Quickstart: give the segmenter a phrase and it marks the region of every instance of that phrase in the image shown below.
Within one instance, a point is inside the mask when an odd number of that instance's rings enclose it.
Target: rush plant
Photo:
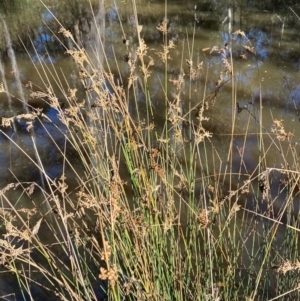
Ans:
[[[132,24],[126,30],[115,3],[115,11],[119,17],[120,37],[124,54],[121,61],[113,48],[113,56],[107,56],[105,45],[105,29],[98,26],[98,17],[106,18],[103,11],[94,16],[98,48],[92,54],[80,46],[71,33],[62,26],[59,33],[71,41],[72,49],[66,49],[66,54],[72,58],[79,81],[76,89],[68,83],[68,76],[42,60],[35,64],[44,86],[29,82],[25,88],[31,99],[40,99],[55,112],[59,119],[59,124],[55,124],[42,110],[27,106],[31,111],[2,119],[1,133],[20,156],[26,156],[32,167],[39,171],[41,181],[17,181],[2,188],[0,217],[3,236],[0,242],[0,262],[4,273],[14,276],[24,300],[34,300],[36,290],[41,296],[63,300],[238,300],[275,300],[289,296],[293,300],[298,298],[299,251],[298,240],[298,213],[293,208],[297,199],[300,173],[292,135],[285,130],[284,121],[275,118],[272,126],[262,124],[261,102],[243,106],[238,103],[237,86],[239,79],[235,72],[236,50],[242,59],[251,56],[255,59],[255,48],[242,30],[228,33],[233,37],[232,44],[219,47],[209,47],[205,50],[219,57],[219,64],[211,67],[205,58],[198,60],[194,40],[176,44],[168,35],[168,8],[166,4],[165,19],[155,27],[161,38],[161,46],[154,50],[148,46],[139,19],[138,5],[132,0]],[[3,127],[11,127],[16,120],[25,122],[30,135],[37,126],[41,127],[60,158],[63,173],[57,178],[50,177],[46,170],[47,161],[43,160],[42,151],[32,138],[33,153],[27,150],[18,137],[18,132],[11,136]],[[220,134],[209,117],[210,108],[218,108],[220,99],[226,88],[231,90],[231,128],[225,128]],[[249,170],[243,156],[250,136],[257,141],[258,161],[253,169]],[[274,146],[280,153],[281,168],[268,165],[266,158]],[[178,72],[168,72],[177,50],[182,57]],[[208,77],[212,67],[219,71],[212,90],[208,89]],[[246,116],[246,126],[241,130],[237,123],[239,114]],[[49,129],[49,125],[61,135],[57,140]],[[24,199],[32,201],[30,208],[25,208],[22,204]],[[163,99],[156,99],[157,88],[162,91]],[[238,170],[233,170],[233,161],[238,158]],[[156,74],[155,68],[162,68],[164,72]],[[1,93],[11,93],[2,86]],[[276,184],[277,196],[271,192]],[[284,202],[278,204],[284,192]],[[222,139],[222,150],[217,146]],[[79,98],[83,90],[85,99]]]

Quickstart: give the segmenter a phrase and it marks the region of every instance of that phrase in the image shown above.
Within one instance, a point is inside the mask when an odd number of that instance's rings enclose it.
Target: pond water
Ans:
[[[174,41],[176,47],[169,53],[172,58],[168,64],[168,78],[177,79],[180,73],[186,73],[186,81],[182,96],[182,108],[184,113],[205,99],[209,108],[203,114],[211,119],[202,125],[214,134],[210,141],[221,162],[218,168],[222,173],[226,169],[228,154],[232,150],[232,173],[240,172],[246,176],[240,178],[236,177],[236,182],[223,184],[229,190],[242,184],[251,175],[256,174],[260,159],[259,140],[260,123],[266,156],[262,161],[262,168],[269,167],[280,168],[294,165],[300,154],[300,129],[299,125],[300,95],[299,73],[300,63],[300,20],[292,6],[283,8],[267,2],[263,5],[254,1],[235,1],[230,6],[227,1],[184,1],[178,0],[168,4],[168,12],[165,18],[165,5],[159,1],[138,2],[139,21],[143,26],[142,35],[149,48],[149,52],[155,59],[155,64],[151,70],[154,75],[149,80],[151,97],[154,101],[155,116],[163,119],[165,93],[162,88],[164,73],[164,65],[159,59],[156,53],[163,43],[161,35],[156,28],[166,17],[168,22],[168,39]],[[78,98],[85,98],[84,91],[80,89],[80,85],[72,59],[61,53],[54,53],[49,56],[43,52],[44,48],[36,44],[41,56],[48,59],[44,65],[39,64],[36,55],[31,55],[36,64],[34,67],[27,54],[16,55],[22,83],[26,84],[30,81],[44,88],[39,71],[43,78],[48,77],[62,105],[65,98],[63,90],[67,91],[68,84],[79,89]],[[0,134],[0,184],[1,188],[17,180],[23,182],[41,181],[40,175],[37,169],[28,159],[5,135],[12,138],[33,157],[32,141],[24,122],[17,122],[17,133],[12,129],[3,129],[5,134]],[[124,59],[126,52],[122,39],[123,35],[118,19],[119,13],[126,37],[130,42],[130,47],[136,48],[136,34],[131,6],[127,1],[122,1],[118,9],[112,4],[107,4],[106,13],[104,48],[113,73],[126,86],[125,78],[128,73],[128,66]],[[42,119],[34,124],[37,146],[47,174],[53,179],[61,177],[63,169],[63,156],[56,148],[65,149],[64,128],[57,117],[56,111],[49,108],[45,103],[33,102],[27,95],[30,106],[37,107],[42,106],[45,114],[52,122]],[[11,109],[5,94],[1,93],[0,98],[1,117],[8,117],[22,112],[23,106],[13,97]],[[220,51],[227,45],[232,49],[234,76],[234,84],[226,75]],[[274,136],[270,135],[276,119],[282,119],[285,131],[294,134],[280,143]],[[17,86],[9,59],[4,64],[6,81],[12,95],[17,94]],[[196,65],[203,61],[203,68],[198,78],[190,84],[188,77],[190,70],[186,60],[192,60]],[[271,193],[273,198],[277,197],[277,210],[278,212],[286,198],[285,191],[278,193],[278,185],[273,184]],[[13,192],[19,206],[32,207],[32,198],[21,197],[17,189]],[[0,279],[0,291],[4,294],[13,294],[14,286]],[[66,169],[65,172],[70,190],[75,189],[79,184],[72,180],[74,171]],[[70,150],[69,158],[80,173],[81,167],[78,158]],[[233,117],[235,117],[234,144],[231,150],[229,144]],[[222,71],[224,82],[217,91],[217,98],[213,105],[212,100]],[[246,209],[255,209],[255,203],[250,196],[245,203]],[[278,230],[278,245],[282,241],[285,234],[285,227]],[[294,215],[298,215],[299,205],[299,198],[296,193]],[[279,184],[281,175],[273,173],[272,182]],[[143,107],[143,92],[138,96],[142,113]],[[167,95],[172,102],[174,93],[172,86]],[[239,30],[243,31],[245,36],[237,34],[229,35]],[[232,105],[232,99],[236,99],[239,108]],[[89,43],[93,44],[94,38],[91,34]],[[32,196],[38,201],[39,192]],[[43,72],[43,66],[48,66],[49,70]],[[292,147],[296,155],[289,154]],[[254,47],[253,51],[243,46]],[[283,159],[282,153],[287,158],[287,162]],[[62,81],[57,83],[57,76]],[[266,210],[262,204],[261,211]]]

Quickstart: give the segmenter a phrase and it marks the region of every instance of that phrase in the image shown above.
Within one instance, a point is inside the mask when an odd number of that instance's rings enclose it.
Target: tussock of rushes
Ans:
[[[294,135],[290,132],[287,133],[284,128],[283,121],[282,119],[278,120],[276,119],[272,122],[274,122],[274,124],[271,130],[271,132],[276,134],[276,138],[280,141],[284,141],[289,138],[293,136]]]
[[[300,262],[297,260],[293,263],[289,261],[284,262],[277,270],[280,274],[281,273],[285,275],[287,272],[291,271],[300,270]]]
[[[12,271],[14,271],[14,268],[13,264],[15,259],[19,259],[21,258],[26,260],[29,257],[32,250],[28,248],[25,248],[22,246],[19,247],[15,246],[13,240],[6,240],[0,239],[0,246],[1,250],[0,257],[0,264]]]
[[[168,45],[163,45],[163,51],[161,52],[156,52],[156,53],[158,56],[162,61],[164,64],[167,60],[171,60],[172,59],[170,55],[169,54],[170,50],[175,48],[175,45],[173,41],[171,40],[170,40]]]
[[[186,60],[187,65],[188,63],[189,69],[189,76],[191,81],[194,81],[199,78],[201,73],[200,72],[203,68],[203,62],[199,63],[196,68],[194,67],[193,66],[193,61],[189,60]]]
[[[204,141],[205,138],[210,138],[212,137],[212,133],[211,133],[207,131],[202,127],[197,127],[197,129],[195,133],[195,143],[198,144]]]
[[[27,131],[29,131],[33,126],[33,121],[40,116],[44,116],[42,117],[46,116],[43,114],[41,109],[36,109],[35,112],[24,114],[20,114],[13,117],[9,117],[9,118],[2,117],[2,124],[0,124],[4,127],[12,127],[12,125],[15,119],[16,120],[21,121],[21,120],[26,122],[27,126]]]
[[[138,58],[141,59],[145,56],[147,55],[149,47],[148,49],[148,47],[143,39],[141,39],[138,48],[137,46],[137,50],[136,53]]]
[[[226,46],[220,50],[220,54],[221,56],[222,62],[225,68],[225,73],[228,74],[232,74],[232,67],[227,57],[227,48]]]
[[[250,53],[255,54],[255,50],[254,47],[251,47],[247,45],[242,46]]]
[[[206,228],[208,225],[210,221],[209,221],[208,217],[209,211],[208,211],[204,209],[203,209],[199,215],[198,219],[199,218],[200,227],[202,228]]]
[[[167,21],[164,21],[156,27],[158,31],[159,31],[164,35],[168,34],[167,33]]]
[[[270,190],[269,177],[269,170],[265,170],[267,171],[262,172],[260,176],[259,183],[260,190],[262,191],[263,195],[263,200],[267,200],[269,195]]]
[[[253,192],[257,180],[262,194],[253,195],[254,203],[270,197],[270,170],[259,172],[258,177],[247,175],[247,180],[235,190],[227,191],[224,184],[232,174],[224,171],[224,164],[213,144],[213,133],[206,129],[205,124],[211,121],[204,113],[209,107],[209,99],[214,106],[223,85],[233,77],[233,63],[229,59],[229,47],[212,47],[210,53],[219,52],[222,70],[210,94],[204,96],[202,100],[190,101],[188,110],[184,96],[189,88],[197,92],[204,63],[195,64],[195,56],[185,61],[189,69],[186,76],[183,71],[168,76],[165,80],[166,113],[163,122],[157,123],[154,101],[151,97],[153,70],[153,64],[164,65],[172,59],[171,50],[177,47],[171,38],[165,44],[168,33],[167,21],[156,27],[163,37],[162,51],[149,49],[145,39],[141,39],[142,26],[137,25],[138,43],[129,49],[126,39],[125,60],[127,64],[126,85],[117,85],[113,74],[105,70],[103,65],[97,71],[85,50],[80,48],[66,51],[80,68],[79,77],[87,95],[86,100],[78,99],[78,92],[75,88],[63,92],[69,106],[63,111],[51,86],[44,91],[31,91],[30,97],[43,99],[58,111],[58,117],[67,129],[66,142],[79,154],[85,174],[77,174],[68,157],[64,155],[64,164],[70,164],[79,186],[72,192],[68,186],[68,180],[64,175],[59,179],[52,180],[46,175],[50,189],[42,193],[51,205],[51,210],[41,214],[39,205],[30,209],[11,206],[9,210],[0,210],[5,232],[0,244],[0,262],[20,277],[15,267],[24,263],[34,266],[41,275],[48,279],[47,290],[59,285],[56,295],[65,300],[96,300],[94,281],[104,280],[108,285],[107,292],[109,300],[120,301],[126,297],[130,300],[239,300],[241,295],[260,295],[253,284],[256,280],[262,283],[262,292],[266,291],[266,280],[256,278],[258,269],[269,270],[263,263],[257,266],[259,259],[268,263],[278,260],[270,256],[269,247],[273,250],[274,236],[257,252],[246,244],[251,240],[256,243],[261,237],[261,233],[256,232],[258,221],[252,222],[256,212],[252,212],[249,219],[243,206],[244,197]],[[31,114],[2,119],[2,126],[11,126],[15,117],[31,122],[44,115],[37,110]],[[279,141],[293,137],[284,131],[283,122],[275,120],[273,130]],[[38,250],[47,263],[47,268],[32,261],[30,255],[34,250]],[[287,259],[277,272],[298,271],[298,262],[292,264]],[[0,191],[1,197],[10,205],[7,195],[11,190],[20,188],[22,184],[11,184]],[[45,244],[39,239],[41,226],[46,228],[53,243]],[[240,30],[233,34],[247,40],[247,45],[243,49],[256,55],[244,32]],[[248,285],[239,282],[237,287],[236,276],[245,270]],[[147,112],[145,116],[136,117],[131,111],[134,106]],[[37,185],[23,184],[25,193],[31,196]],[[61,28],[60,33],[74,42],[71,32]],[[144,103],[138,103],[136,96],[143,92]],[[27,278],[39,281],[35,276],[25,274]],[[206,156],[212,156],[212,167]],[[17,245],[25,241],[28,247]],[[28,83],[27,88],[32,90],[33,85]],[[240,225],[236,222],[241,217]]]
[[[118,271],[116,267],[117,266],[114,266],[108,270],[103,268],[100,268],[100,273],[99,278],[103,280],[108,280],[109,283],[111,287],[114,287],[118,279]]]
[[[232,207],[228,217],[229,221],[233,216],[235,216],[238,211],[240,210],[241,206],[235,203]]]
[[[54,93],[51,89],[52,88],[47,88],[47,93],[45,92],[39,91],[31,92],[30,95],[31,98],[43,99],[47,102],[48,102],[51,107],[59,111],[60,106],[59,103],[58,99]],[[31,90],[32,89],[32,85],[30,85]]]
[[[12,125],[14,121],[15,117],[12,117],[8,118],[2,117],[2,121],[1,125],[4,127],[12,127]]]

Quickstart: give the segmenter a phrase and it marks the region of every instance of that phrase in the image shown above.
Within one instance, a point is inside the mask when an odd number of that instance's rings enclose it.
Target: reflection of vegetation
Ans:
[[[0,2],[0,11],[1,13],[6,15],[14,11],[19,10],[22,8],[22,4],[24,4],[24,2],[23,1],[15,0],[4,0]]]
[[[58,17],[62,25],[73,34],[77,43],[81,44],[83,36],[89,33],[90,28],[93,17],[93,14],[91,13],[91,9],[96,13],[99,8],[100,0],[83,0],[79,1],[67,0],[59,1],[61,0],[51,1],[51,12],[57,17]],[[50,22],[52,28],[56,28],[54,32],[58,31],[57,23],[54,19],[53,22]]]
[[[251,1],[251,7],[252,7],[261,11],[259,12],[263,12],[263,11],[276,14],[281,14],[279,15],[284,16],[284,21],[287,23],[284,25],[288,25],[299,24],[299,19],[295,18],[295,13],[299,15],[300,15],[300,4],[298,0],[284,0],[286,1],[278,0],[271,0],[267,1],[253,0],[255,1]]]
[[[79,20],[86,15],[91,16],[91,7],[95,9],[96,8],[98,8],[99,2],[99,0],[82,0],[78,1],[70,0],[53,0],[55,1],[51,1],[51,5],[50,9],[56,16],[60,18],[60,22],[64,25],[64,27],[68,28],[72,27],[75,23],[75,22]]]
[[[53,26],[53,30],[57,33],[58,29],[56,21],[51,23],[49,19],[43,20],[43,14],[46,10],[39,0],[4,0],[0,2],[0,13],[2,17],[4,17],[10,32],[11,38],[15,46],[21,45],[20,40],[21,38],[25,44],[30,45],[29,39],[40,34],[39,27],[43,25],[43,21],[48,23],[48,26]],[[99,0],[91,0],[93,1],[85,0],[78,1],[68,0],[60,0],[58,1],[45,1],[45,3],[49,2],[49,8],[61,21],[65,27],[75,33],[77,29],[80,31],[88,30],[88,26],[82,22],[90,22],[92,15],[90,12],[90,3],[95,10],[99,4]],[[0,36],[0,49],[5,49],[6,47],[3,35],[2,33]],[[0,32],[2,32],[2,22],[0,22]]]
[[[34,36],[37,32],[37,28],[42,24],[41,15],[41,6],[37,0],[17,0],[13,1],[9,0],[5,0],[0,2],[0,13],[2,17],[4,17],[10,32],[11,36],[13,42],[19,44],[19,39],[21,38],[27,40],[30,36]],[[5,49],[6,47],[3,31],[3,25],[1,20],[0,25],[0,49]]]

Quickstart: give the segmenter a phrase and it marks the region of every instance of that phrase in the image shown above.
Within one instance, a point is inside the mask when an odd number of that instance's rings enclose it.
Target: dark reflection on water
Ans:
[[[59,120],[57,116],[57,111],[53,109],[49,109],[45,111],[46,116],[52,121],[46,121],[42,116],[40,121],[37,120],[33,122],[36,143],[41,156],[45,165],[46,172],[50,178],[54,179],[58,177],[62,174],[62,167],[63,155],[58,152],[57,146],[63,151],[65,140],[64,136],[65,132],[64,127]],[[23,154],[21,150],[16,147],[13,142],[9,142],[9,139],[4,134],[0,134],[1,151],[2,157],[0,180],[3,186],[13,181],[12,172],[20,182],[36,180],[40,183],[39,172],[37,167]],[[29,133],[27,129],[28,126],[25,121],[20,120],[15,122],[17,132],[15,132],[13,128],[5,129],[4,133],[14,141],[20,148],[25,150],[31,158],[35,161],[32,146],[32,141]]]

